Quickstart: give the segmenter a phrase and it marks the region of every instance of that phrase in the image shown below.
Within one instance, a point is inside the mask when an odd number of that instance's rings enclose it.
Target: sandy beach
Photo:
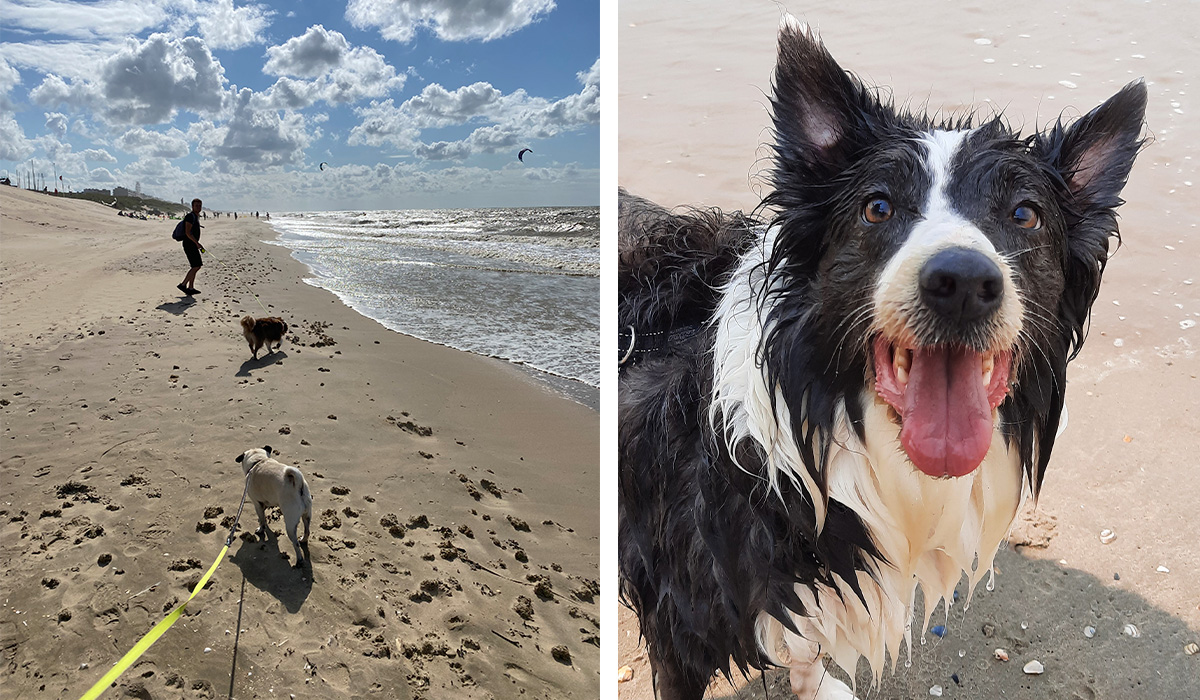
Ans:
[[[249,218],[207,220],[202,241],[211,253],[195,284],[203,293],[189,300],[175,289],[187,265],[168,222],[127,220],[104,206],[0,187],[0,320],[4,349],[0,381],[0,596],[0,686],[5,697],[78,698],[181,600],[221,550],[244,486],[238,454],[269,444],[282,462],[300,467],[315,495],[309,563],[296,570],[290,542],[246,536],[258,523],[249,503],[227,559],[177,622],[104,697],[593,698],[599,693],[598,417],[594,409],[553,393],[515,366],[393,333],[303,281],[307,270],[282,247],[262,243],[276,235],[266,223]],[[280,352],[252,360],[237,320],[270,313],[292,326]]]
[[[947,634],[914,644],[911,668],[902,661],[868,694],[869,677],[859,668],[860,695],[875,698],[1158,699],[1184,700],[1200,697],[1200,655],[1185,654],[1185,645],[1200,641],[1200,478],[1195,455],[1200,436],[1200,242],[1196,223],[1200,188],[1200,123],[1195,119],[1200,50],[1184,29],[1200,21],[1200,6],[1158,3],[1051,6],[1024,1],[988,5],[928,3],[898,11],[895,3],[859,0],[822,7],[705,1],[622,5],[619,17],[619,107],[620,185],[666,206],[693,205],[752,210],[763,196],[771,135],[767,108],[781,8],[816,27],[835,59],[870,83],[889,87],[897,103],[931,111],[1001,110],[1026,131],[1089,111],[1129,81],[1145,76],[1151,97],[1147,117],[1152,142],[1137,160],[1119,211],[1124,244],[1109,263],[1084,350],[1068,371],[1070,423],[1057,445],[1036,510],[1028,504],[998,561],[995,591],[977,590],[970,608],[934,613],[934,624],[945,623]],[[632,679],[618,685],[621,700],[652,698],[650,675],[633,614],[621,608],[617,662],[632,669]],[[786,675],[770,671],[762,677],[710,686],[712,698],[788,698]],[[1026,675],[1021,668],[1034,659],[1045,665],[1042,675]],[[1007,663],[993,656],[998,647],[1008,651]],[[1106,528],[1116,536],[1105,544],[1099,536]]]

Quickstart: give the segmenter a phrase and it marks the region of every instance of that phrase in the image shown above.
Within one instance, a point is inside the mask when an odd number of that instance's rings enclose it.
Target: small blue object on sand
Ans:
[[[944,637],[946,633],[946,627],[943,625],[938,625],[931,628],[931,632],[940,638]]]

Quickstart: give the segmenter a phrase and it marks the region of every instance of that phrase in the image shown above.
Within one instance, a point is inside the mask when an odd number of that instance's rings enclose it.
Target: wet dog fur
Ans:
[[[674,212],[621,191],[619,212],[618,319],[622,333],[641,339],[678,337],[676,342],[624,350],[619,382],[619,569],[622,600],[638,614],[660,699],[698,700],[714,673],[777,666],[789,667],[793,689],[803,699],[853,698],[853,690],[825,673],[825,659],[854,676],[861,657],[868,661],[875,679],[910,646],[914,595],[923,592],[926,619],[967,576],[967,598],[986,575],[1025,495],[1039,492],[1064,410],[1067,364],[1080,350],[1117,226],[1115,210],[1142,139],[1147,87],[1138,80],[1076,121],[1022,137],[999,116],[977,122],[974,116],[943,120],[899,110],[838,65],[813,33],[788,18],[781,29],[773,95],[774,163],[763,219],[713,210]],[[913,394],[943,396],[945,413],[931,418]],[[947,426],[969,432],[967,449],[947,437]]]

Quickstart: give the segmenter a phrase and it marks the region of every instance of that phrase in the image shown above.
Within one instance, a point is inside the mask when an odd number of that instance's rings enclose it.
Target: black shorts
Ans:
[[[195,245],[191,245],[190,242],[184,244],[183,247],[190,265],[194,268],[203,266],[200,250]]]

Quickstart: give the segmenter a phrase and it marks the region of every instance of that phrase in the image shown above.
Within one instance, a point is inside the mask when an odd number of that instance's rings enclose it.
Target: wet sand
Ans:
[[[211,254],[195,282],[203,293],[189,300],[175,289],[186,263],[167,222],[132,221],[94,203],[61,199],[0,187],[0,319],[4,348],[0,393],[0,652],[0,684],[6,697],[77,698],[180,601],[220,552],[243,490],[239,453],[268,444],[303,471],[315,497],[308,565],[297,571],[288,539],[238,537],[208,587],[188,605],[187,612],[105,695],[147,698],[209,697],[590,698],[599,694],[597,412],[553,393],[516,367],[403,336],[351,311],[332,295],[303,282],[307,269],[277,245],[269,225],[249,219],[207,221],[203,241]],[[253,361],[237,322],[243,315],[281,315],[292,327],[280,351]],[[246,504],[239,535],[258,526],[252,505]]]
[[[947,112],[996,108],[1025,131],[1089,111],[1132,79],[1145,76],[1151,96],[1147,118],[1153,142],[1137,160],[1120,211],[1124,244],[1109,264],[1083,352],[1068,370],[1070,423],[1056,447],[1037,509],[1028,508],[997,560],[996,590],[978,590],[969,612],[957,606],[945,620],[947,635],[914,645],[912,668],[900,665],[869,698],[928,697],[936,684],[947,698],[1171,698],[1200,698],[1200,655],[1185,655],[1185,644],[1200,641],[1200,482],[1195,453],[1200,441],[1200,239],[1197,228],[1200,152],[1199,49],[1186,31],[1200,20],[1195,4],[1111,3],[1053,6],[1024,1],[985,6],[930,2],[897,12],[895,3],[854,1],[811,10],[792,4],[785,7],[818,30],[836,60],[868,82],[890,87],[898,104]],[[753,210],[764,193],[770,135],[767,107],[780,5],[707,1],[622,5],[619,20],[620,185],[662,204]],[[652,698],[648,669],[632,613],[621,608],[618,663],[632,667],[633,679],[618,685],[621,700]],[[739,690],[715,682],[710,697],[786,698],[787,679],[775,671]],[[1035,658],[1045,665],[1044,675],[1025,675],[1021,668]],[[1098,537],[1103,529],[1115,530],[1116,539],[1105,545]],[[996,647],[1009,651],[1009,662],[995,660]],[[1137,627],[1138,638],[1125,634],[1126,624]]]

